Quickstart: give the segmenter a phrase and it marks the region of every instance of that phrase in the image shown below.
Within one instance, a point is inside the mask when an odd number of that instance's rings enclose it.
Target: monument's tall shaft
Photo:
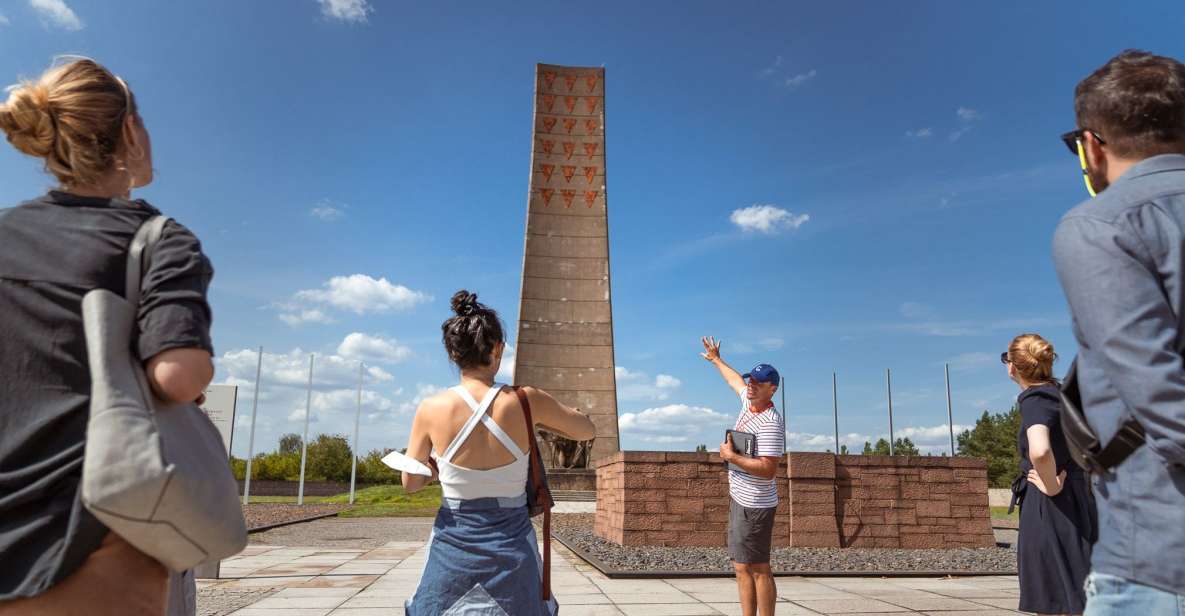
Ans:
[[[539,64],[536,73],[532,159],[515,367],[515,383],[541,387],[568,405],[580,408],[592,418],[598,430],[589,461],[619,451],[610,280],[605,165],[604,69]]]

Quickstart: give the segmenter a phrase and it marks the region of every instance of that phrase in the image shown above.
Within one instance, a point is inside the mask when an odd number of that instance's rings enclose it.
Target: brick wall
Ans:
[[[774,530],[774,546],[817,547],[989,547],[994,545],[988,502],[986,462],[976,458],[839,456],[825,453],[788,453],[778,475],[780,499]],[[661,452],[620,452],[597,461],[597,507],[594,531],[599,537],[623,545],[725,546],[729,504],[726,474],[717,454]]]
[[[597,461],[597,505],[594,531],[598,536],[622,545],[725,546],[729,507],[727,478],[719,454],[670,452],[619,452]],[[787,545],[789,506],[783,497],[779,505],[774,530],[774,545]],[[785,494],[786,469],[783,463],[778,474],[781,494]]]

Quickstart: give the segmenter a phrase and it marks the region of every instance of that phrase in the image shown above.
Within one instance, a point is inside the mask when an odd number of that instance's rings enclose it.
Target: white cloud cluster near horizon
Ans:
[[[43,24],[55,26],[70,31],[79,31],[85,26],[82,21],[74,11],[68,6],[64,0],[29,0],[29,4],[38,14],[42,18]]]
[[[735,210],[730,214],[730,221],[740,229],[747,232],[757,232],[765,234],[772,234],[785,230],[793,230],[797,229],[810,220],[810,216],[806,214],[795,215],[787,210],[768,204],[757,204]]]
[[[682,381],[674,376],[666,374],[658,374],[652,379],[644,372],[630,370],[622,366],[615,366],[615,373],[618,399],[622,401],[660,401],[667,400],[674,391],[681,387]]]
[[[362,273],[345,276],[334,276],[318,289],[309,289],[296,292],[290,301],[275,304],[280,311],[279,318],[290,325],[297,325],[305,323],[330,323],[335,321],[325,310],[330,308],[361,315],[405,311],[432,300],[431,295],[392,283],[385,277],[377,279]]]
[[[620,414],[618,424],[622,436],[629,435],[643,442],[662,445],[681,444],[692,444],[701,438],[702,430],[714,427],[731,426],[732,418],[707,407],[692,406],[684,404],[672,404],[659,407],[648,408],[637,412]]]
[[[931,127],[924,127],[919,129],[907,130],[905,134],[907,137],[917,139],[925,139],[930,137],[933,135],[933,131]]]
[[[323,16],[349,23],[367,23],[369,14],[374,10],[367,0],[318,0]]]
[[[0,26],[10,25],[10,20],[2,13],[0,13]]]

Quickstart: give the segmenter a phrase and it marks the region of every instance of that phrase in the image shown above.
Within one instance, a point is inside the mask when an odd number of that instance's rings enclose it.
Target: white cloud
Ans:
[[[786,450],[791,451],[819,451],[830,450],[835,451],[835,434],[822,434],[787,432],[786,439]],[[864,442],[876,440],[869,435],[856,433],[840,434],[840,444],[848,447],[850,453],[858,453],[862,451]]]
[[[515,347],[507,344],[504,351],[501,364],[495,378],[499,381],[505,383],[512,383],[514,378],[514,369],[516,357],[516,352]]]
[[[619,418],[619,429],[623,435],[628,435],[644,442],[655,443],[689,443],[700,435],[702,430],[719,428],[720,433],[725,428],[730,427],[732,418],[705,407],[699,407],[682,404],[673,404],[660,407],[649,408],[638,412],[621,414]]]
[[[791,89],[799,87],[817,76],[817,72],[815,69],[811,69],[810,71],[790,77],[785,78],[785,85]]]
[[[908,427],[894,429],[894,439],[909,438],[922,453],[940,454],[944,452],[949,453],[950,441],[950,430],[947,424],[940,424],[935,426],[925,427]],[[835,451],[835,433],[822,434],[787,432],[787,451]],[[865,441],[874,444],[880,439],[888,440],[888,433],[874,435],[859,433],[840,434],[839,442],[841,446],[846,445],[850,454],[861,454]],[[958,424],[954,424],[955,435],[972,427]]]
[[[949,134],[948,139],[951,142],[956,142],[964,135],[968,132],[972,130],[973,126],[964,126],[964,127],[957,129]]]
[[[778,55],[772,65],[761,70],[759,74],[763,77],[767,77],[771,76],[778,71],[781,66],[783,62],[783,57],[780,55]]]
[[[0,25],[8,25],[11,23],[9,19],[2,13],[0,13]]]
[[[347,358],[373,362],[398,363],[411,357],[412,351],[408,346],[400,344],[396,339],[387,339],[358,332],[347,334],[337,349],[338,354]]]
[[[339,220],[345,215],[346,206],[327,199],[321,199],[310,211],[310,215],[323,221],[327,222],[331,222]]]
[[[296,326],[305,323],[317,323],[326,324],[336,322],[321,310],[313,309],[300,309],[295,311],[282,313],[278,316],[282,321],[291,326]]]
[[[964,107],[960,107],[956,110],[956,114],[961,121],[968,122],[974,121],[981,118],[982,116],[978,110]]]
[[[758,341],[758,344],[764,349],[768,351],[774,351],[783,348],[785,343],[782,338],[774,337],[767,337]]]
[[[449,387],[419,383],[416,387],[416,395],[409,400],[403,402],[399,405],[398,412],[404,415],[412,415],[423,400],[447,389]]]
[[[29,5],[41,16],[43,23],[56,26],[69,31],[78,31],[84,28],[84,24],[75,12],[62,0],[29,0]]]
[[[767,234],[772,234],[782,230],[797,229],[810,220],[808,214],[795,215],[788,211],[772,205],[756,204],[752,206],[735,210],[730,214],[730,221],[745,232],[759,232]]]
[[[999,361],[999,354],[986,352],[971,352],[961,354],[953,358],[949,359],[946,363],[950,364],[952,368],[959,370],[968,370],[992,365]]]
[[[290,324],[309,322],[331,322],[331,318],[320,308],[327,307],[362,314],[409,310],[419,304],[431,301],[431,295],[392,283],[385,278],[375,278],[360,273],[347,276],[335,276],[318,288],[298,291],[290,301],[276,304],[280,311],[280,319]]]
[[[680,387],[682,383],[678,378],[664,374],[658,374],[655,381],[655,386],[661,389],[672,389]]]
[[[932,128],[928,127],[924,127],[916,130],[907,130],[905,134],[908,138],[923,139],[931,137],[933,134]]]
[[[624,401],[660,401],[667,400],[673,392],[683,385],[681,380],[673,376],[665,374],[659,374],[652,381],[646,372],[633,371],[621,366],[616,366],[615,370],[618,392],[618,399]]]
[[[349,23],[364,23],[368,21],[368,15],[374,11],[367,0],[318,0],[323,15],[328,18],[337,19]]]

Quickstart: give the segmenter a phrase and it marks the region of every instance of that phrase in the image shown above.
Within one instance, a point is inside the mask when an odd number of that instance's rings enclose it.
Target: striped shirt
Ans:
[[[739,393],[742,401],[742,407],[734,427],[736,431],[751,433],[756,435],[756,457],[784,457],[785,437],[785,426],[783,416],[772,406],[764,411],[757,413],[752,412],[750,404],[745,394],[745,389],[740,389]],[[779,501],[776,480],[760,478],[743,471],[729,470],[730,497],[744,508],[767,508],[776,507]]]

